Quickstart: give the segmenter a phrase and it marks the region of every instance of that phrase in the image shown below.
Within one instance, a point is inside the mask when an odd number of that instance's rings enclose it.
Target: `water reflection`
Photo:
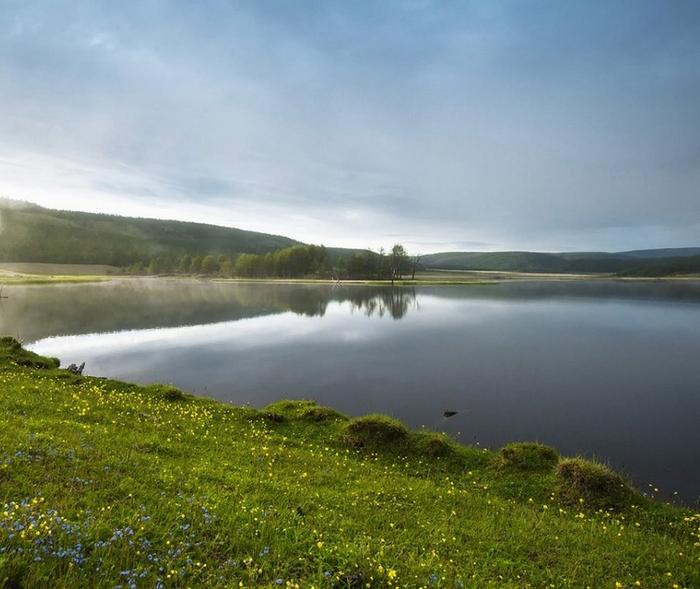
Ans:
[[[466,442],[497,446],[512,440],[538,440],[555,445],[565,453],[594,455],[631,474],[638,482],[680,492],[690,502],[700,494],[700,395],[700,285],[696,283],[516,283],[470,287],[375,288],[308,285],[216,284],[202,282],[146,280],[107,285],[9,288],[0,313],[0,328],[5,334],[19,332],[39,352],[60,357],[65,364],[86,362],[87,372],[142,382],[167,381],[191,391],[235,402],[260,406],[283,397],[312,398],[353,415],[376,411],[395,415],[412,425],[445,429]],[[449,409],[461,412],[446,422],[442,416]]]
[[[330,302],[350,302],[352,310],[371,316],[401,318],[412,308],[416,308],[416,291],[412,288],[335,287],[328,285],[303,285],[281,284],[272,286],[258,283],[226,284],[185,280],[125,280],[107,284],[102,283],[79,285],[14,287],[4,289],[9,298],[0,304],[0,333],[12,335],[21,340],[30,342],[47,336],[203,324],[289,312],[308,317],[324,317]]]

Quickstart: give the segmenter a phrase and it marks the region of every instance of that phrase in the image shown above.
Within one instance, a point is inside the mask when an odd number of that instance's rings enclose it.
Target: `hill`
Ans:
[[[667,248],[656,250],[643,250],[624,252],[573,252],[551,253],[523,252],[448,252],[425,255],[420,259],[424,269],[465,270],[560,273],[609,273],[644,276],[700,273],[700,248]]]
[[[58,361],[24,351],[12,338],[0,340],[0,408],[2,412],[0,479],[0,584],[6,587],[315,587],[319,588],[412,587],[691,587],[700,584],[697,553],[699,514],[648,499],[631,490],[617,474],[591,462],[561,459],[553,449],[536,444],[513,444],[498,452],[458,445],[440,434],[407,431],[401,423],[378,415],[353,420],[311,402],[281,401],[261,410],[196,398],[165,385],[138,386],[57,370]]]
[[[141,264],[146,267],[151,260],[158,258],[171,260],[171,265],[184,256],[234,256],[241,253],[264,254],[301,243],[287,237],[207,224],[168,220],[124,217],[120,216],[49,209],[32,204],[0,198],[0,262],[15,263],[72,264],[124,267]],[[519,251],[493,252],[444,252],[422,256],[420,264],[424,270],[480,270],[557,273],[609,273],[644,276],[700,273],[700,247],[611,252],[574,252],[546,253]],[[364,254],[367,250],[328,247],[328,260],[333,263],[342,258],[350,259],[353,254]]]
[[[176,259],[185,254],[194,255],[248,253],[265,253],[301,243],[286,237],[211,225],[188,222],[125,217],[110,215],[48,209],[27,203],[0,199],[0,261],[111,265],[123,267],[139,261],[146,264],[153,258],[164,256]]]

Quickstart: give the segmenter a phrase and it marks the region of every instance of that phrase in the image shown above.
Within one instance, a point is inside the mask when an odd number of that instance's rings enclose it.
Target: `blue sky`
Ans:
[[[128,2],[0,0],[0,194],[54,207],[202,221],[288,235],[308,242],[374,248],[401,240],[414,252],[467,249],[609,250],[700,244],[700,3],[693,1],[447,2],[155,1]]]

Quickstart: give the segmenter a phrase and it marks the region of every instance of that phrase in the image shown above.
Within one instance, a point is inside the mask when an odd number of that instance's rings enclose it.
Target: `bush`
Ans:
[[[512,443],[505,446],[500,450],[499,457],[500,465],[506,467],[512,467],[524,471],[545,471],[550,470],[559,462],[559,454],[554,448],[538,443],[521,442],[523,443]]]
[[[562,460],[557,467],[558,489],[561,502],[573,505],[582,503],[588,507],[597,508],[614,508],[624,506],[632,498],[633,492],[620,475],[614,472],[606,466],[580,458]]]
[[[354,419],[347,424],[344,429],[344,440],[350,445],[357,448],[379,448],[404,439],[408,436],[408,431],[402,423],[392,418],[386,416],[375,414]]]

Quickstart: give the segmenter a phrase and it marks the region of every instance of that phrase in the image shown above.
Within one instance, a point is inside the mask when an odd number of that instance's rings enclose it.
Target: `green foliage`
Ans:
[[[311,275],[324,275],[328,270],[328,256],[324,246],[306,245],[298,245],[262,255],[242,254],[236,260],[233,271],[236,276],[257,278],[266,277],[295,278]]]
[[[219,271],[220,266],[218,261],[216,257],[210,254],[204,257],[202,261],[202,265],[201,269],[204,274],[213,274]]]
[[[0,433],[0,584],[6,587],[100,588],[105,587],[304,587],[331,588],[447,587],[517,589],[524,587],[634,587],[700,587],[696,542],[700,533],[700,514],[634,496],[623,512],[584,510],[559,502],[554,473],[492,468],[493,453],[443,440],[454,453],[434,458],[425,453],[426,443],[440,435],[409,432],[394,420],[372,416],[357,421],[361,433],[378,430],[391,441],[365,453],[346,446],[348,423],[332,420],[319,424],[302,416],[317,405],[312,402],[283,401],[261,411],[188,396],[186,402],[168,402],[160,389],[89,377],[61,378],[65,371],[25,368],[10,362],[18,347],[11,340],[0,341],[0,411],[4,421]],[[284,415],[283,424],[260,416],[265,414]]]
[[[554,448],[538,443],[520,442],[508,444],[500,449],[498,462],[500,466],[506,467],[510,467],[525,471],[545,471],[553,469],[559,460],[559,454]]]
[[[558,491],[560,500],[564,503],[572,505],[580,504],[593,508],[621,508],[627,506],[634,496],[633,492],[621,476],[601,464],[580,458],[572,458],[561,461],[557,468],[557,474],[559,485]]]

